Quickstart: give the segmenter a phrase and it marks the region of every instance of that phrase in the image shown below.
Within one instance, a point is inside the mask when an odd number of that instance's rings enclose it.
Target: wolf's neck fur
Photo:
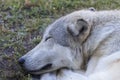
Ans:
[[[101,11],[95,12],[94,16],[92,22],[93,20],[93,25],[94,27],[100,24],[100,25],[114,20],[120,20],[120,11],[116,10],[113,10],[109,11]]]
[[[114,10],[112,11],[105,11],[93,12],[96,13],[91,16],[94,16],[90,19],[91,21],[92,23],[93,21],[92,25],[91,34],[93,34],[88,37],[89,38],[85,43],[84,45],[85,49],[84,47],[85,51],[84,49],[84,54],[86,54],[86,57],[89,57],[88,53],[92,52],[93,50],[94,52],[94,47],[99,45],[96,44],[99,44],[103,39],[104,41],[104,38],[110,35],[112,30],[113,29],[108,30],[110,31],[106,30],[107,32],[102,32],[101,30],[101,32],[99,35],[98,33],[100,30],[99,29],[101,29],[102,31],[103,28],[104,30],[108,28],[104,28],[107,27],[103,25],[112,21],[119,21],[120,19],[120,11]],[[98,30],[98,26],[99,28]],[[94,31],[94,35],[93,33]],[[97,39],[96,37],[97,35]],[[109,29],[109,26],[108,27]]]

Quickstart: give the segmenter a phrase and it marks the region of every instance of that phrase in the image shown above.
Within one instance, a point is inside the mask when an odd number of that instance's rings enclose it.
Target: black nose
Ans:
[[[18,63],[22,65],[23,63],[24,65],[25,59],[21,58],[20,59],[19,57]]]

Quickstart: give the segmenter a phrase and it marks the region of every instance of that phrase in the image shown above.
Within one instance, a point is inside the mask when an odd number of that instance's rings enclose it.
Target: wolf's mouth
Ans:
[[[62,69],[66,69],[68,67],[59,67],[53,68],[52,64],[48,64],[44,66],[40,69],[36,70],[32,70],[28,71],[29,74],[34,75],[40,75],[46,73],[52,72]]]
[[[47,70],[51,68],[52,66],[52,64],[48,64],[46,65],[39,70]]]
[[[58,69],[45,70],[45,71],[42,70],[41,72],[40,71],[32,72],[31,75],[32,76],[33,80],[35,79],[35,80],[39,80],[42,77],[42,74],[49,73],[49,72],[56,72],[57,75],[62,69],[68,69],[67,67],[58,68]],[[45,68],[43,68],[43,69],[48,69],[48,67],[47,66],[49,66],[49,65],[45,66]],[[41,69],[42,69],[42,68]]]
[[[42,69],[33,70],[29,70],[28,73],[33,74],[40,74],[45,73],[52,69],[52,64],[46,64],[46,65],[41,68]]]

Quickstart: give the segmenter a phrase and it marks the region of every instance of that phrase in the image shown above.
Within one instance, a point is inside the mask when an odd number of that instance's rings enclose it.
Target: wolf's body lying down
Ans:
[[[58,79],[59,80],[76,80],[105,80],[119,80],[120,78],[120,69],[119,71],[120,63],[120,11],[116,10],[112,11],[96,11],[80,10],[67,15],[57,20],[47,28],[44,34],[42,41],[33,49],[21,58],[22,60],[19,61],[26,61],[22,64],[25,69],[31,74],[37,75],[42,74],[47,72]],[[48,72],[53,72],[58,70],[62,68],[66,68],[70,69],[66,71],[62,70],[64,75],[59,77],[59,72],[58,75],[50,73]],[[84,70],[85,74],[84,75],[76,73],[76,70]],[[75,79],[66,76],[67,73],[70,73],[67,75],[74,77]],[[50,76],[47,74],[46,74],[46,75]],[[68,75],[71,74],[73,75]],[[43,77],[45,76],[44,74]],[[40,78],[43,79],[45,78]]]
[[[44,74],[42,78],[40,79],[43,80],[49,80],[51,77],[51,80],[119,80],[120,78],[120,69],[119,71],[120,63],[120,51],[119,47],[120,45],[119,40],[120,42],[120,35],[119,37],[120,31],[119,33],[120,29],[120,21],[112,21],[102,25],[98,25],[96,29],[95,29],[95,31],[93,30],[92,34],[96,33],[96,31],[97,29],[98,31],[98,33],[89,37],[93,40],[90,41],[94,41],[91,43],[98,45],[97,40],[97,39],[101,38],[100,39],[105,41],[105,45],[104,47],[108,46],[108,45],[112,47],[108,50],[114,53],[109,53],[104,55],[104,56],[99,59],[99,56],[95,55],[95,58],[93,55],[93,60],[96,61],[96,57],[98,57],[99,61],[95,64],[93,63],[89,63],[92,65],[96,65],[98,66],[93,66],[91,67],[90,65],[91,70],[85,72],[85,74],[83,74],[70,70],[62,70],[59,74],[58,72],[56,76],[56,73],[50,73]],[[112,50],[115,46],[110,44],[114,44],[118,45],[118,48],[116,48],[113,50]],[[102,48],[103,52],[105,50],[103,49],[107,50],[107,48]],[[106,28],[101,28],[101,26],[103,26]],[[101,42],[99,45],[102,44]],[[107,38],[105,37],[106,35],[107,37]],[[79,70],[78,70],[76,71],[81,71]],[[98,37],[96,36],[99,35]]]

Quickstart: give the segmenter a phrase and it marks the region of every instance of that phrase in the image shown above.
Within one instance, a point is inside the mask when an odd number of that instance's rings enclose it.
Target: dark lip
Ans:
[[[48,64],[44,66],[40,69],[32,70],[28,70],[27,69],[28,73],[32,73],[41,72],[39,71],[43,72],[46,71],[50,69],[52,69],[52,64]]]
[[[58,71],[62,69],[69,69],[66,67],[60,67],[62,68],[58,68],[52,69],[52,68],[48,70],[44,70],[38,69],[40,70],[33,70],[27,72],[33,76],[39,76],[43,74],[51,72]]]
[[[42,74],[31,74],[31,77],[35,79],[39,79],[37,80],[41,79]],[[52,72],[56,71],[56,75],[57,74],[63,69],[69,69],[67,67],[63,67],[55,70],[50,71]],[[43,74],[45,74],[44,72]],[[46,73],[47,73],[47,72],[46,71]]]
[[[35,75],[39,75],[50,72],[57,70],[58,69],[54,69],[44,70],[38,69],[40,70],[35,70],[27,71],[28,74]]]

